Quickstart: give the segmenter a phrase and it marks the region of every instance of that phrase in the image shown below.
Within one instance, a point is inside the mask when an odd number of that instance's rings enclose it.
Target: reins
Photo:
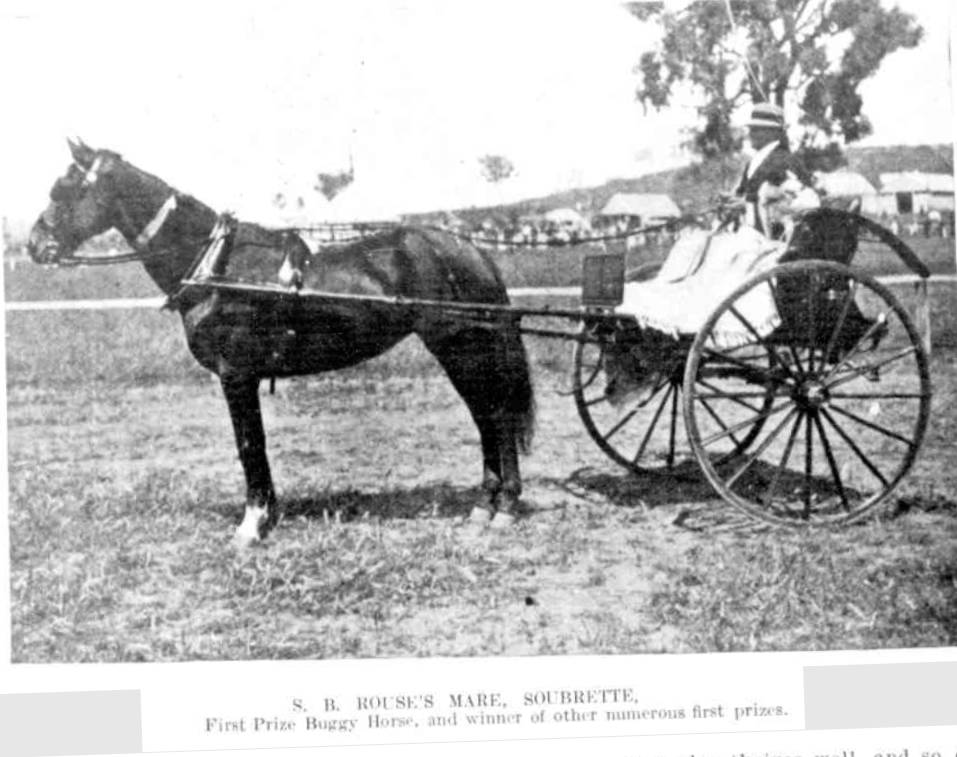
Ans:
[[[124,253],[100,255],[79,255],[75,253],[64,255],[57,259],[56,265],[65,267],[84,266],[110,265],[129,262],[144,262],[165,257],[171,254],[166,250],[152,252],[145,251],[141,252],[137,251],[129,253]]]

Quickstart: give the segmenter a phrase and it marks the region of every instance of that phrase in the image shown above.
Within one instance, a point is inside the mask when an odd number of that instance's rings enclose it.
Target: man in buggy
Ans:
[[[627,401],[659,380],[662,365],[682,364],[681,337],[693,336],[722,301],[750,277],[762,273],[782,261],[805,255],[795,250],[803,247],[809,256],[832,257],[820,248],[824,242],[796,223],[797,216],[822,206],[813,178],[790,149],[783,109],[770,103],[754,104],[747,125],[753,154],[733,194],[722,195],[715,228],[710,231],[698,230],[682,235],[670,251],[654,279],[626,284],[620,312],[634,317],[641,333],[608,356],[609,394]],[[783,325],[780,310],[770,287],[756,287],[739,301],[736,307],[763,336]],[[737,318],[722,318],[712,333],[719,347],[747,343],[753,337]],[[806,292],[786,290],[782,295],[800,297]]]
[[[746,224],[771,239],[778,240],[788,237],[793,228],[792,214],[819,207],[820,201],[814,186],[814,179],[797,157],[790,152],[783,109],[768,102],[754,105],[748,125],[750,143],[755,153],[746,167],[734,194],[742,200]]]
[[[734,194],[723,195],[718,209],[719,221],[712,231],[697,230],[683,235],[673,247],[653,280],[626,285],[621,311],[635,316],[640,326],[652,328],[673,335],[695,333],[717,304],[747,278],[777,263],[787,249],[796,214],[820,207],[820,200],[813,186],[813,179],[789,149],[783,110],[773,104],[759,103],[753,107],[748,125],[750,141],[755,153],[745,168]],[[771,302],[755,302],[756,314],[772,328],[777,315]]]

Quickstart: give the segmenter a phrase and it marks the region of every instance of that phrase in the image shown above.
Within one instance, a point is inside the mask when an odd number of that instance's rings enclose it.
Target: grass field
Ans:
[[[953,464],[953,429],[957,423],[957,286],[940,284],[932,289],[934,410],[929,433],[917,465],[882,518],[834,533],[802,533],[757,527],[719,501],[701,477],[665,479],[629,476],[604,457],[587,436],[570,399],[559,392],[568,385],[569,345],[528,338],[539,407],[538,442],[524,463],[527,515],[511,532],[471,537],[458,523],[479,496],[480,447],[467,413],[430,356],[412,339],[379,359],[339,373],[280,382],[275,396],[263,395],[273,471],[286,517],[263,548],[237,554],[229,540],[241,513],[243,482],[221,391],[188,355],[177,318],[167,313],[128,311],[7,314],[8,399],[13,653],[18,662],[657,652],[934,646],[957,644],[957,471]],[[30,300],[45,289],[37,276],[54,274],[60,297],[153,295],[124,288],[138,273],[127,267],[120,285],[105,292],[78,289],[77,273],[19,269],[7,282],[7,295]],[[910,304],[910,287],[895,290]]]

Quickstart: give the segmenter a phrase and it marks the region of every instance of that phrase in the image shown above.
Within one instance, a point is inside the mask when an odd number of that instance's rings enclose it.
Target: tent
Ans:
[[[681,210],[667,194],[649,194],[617,193],[611,197],[598,214],[603,217],[623,217],[636,218],[643,224],[681,217]]]
[[[875,188],[861,173],[845,170],[841,170],[829,173],[823,172],[816,174],[818,184],[829,197],[856,198],[874,197],[877,193]]]

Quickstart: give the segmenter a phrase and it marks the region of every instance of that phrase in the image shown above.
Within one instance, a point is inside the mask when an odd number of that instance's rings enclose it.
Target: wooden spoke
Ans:
[[[709,399],[714,398],[726,398],[754,412],[760,412],[760,408],[743,401],[743,398],[736,396],[732,393],[724,393],[721,389],[699,378],[696,382],[712,391],[715,394],[704,396],[699,394],[695,396]],[[755,394],[755,397],[762,397],[766,395],[762,393],[760,394]]]
[[[761,456],[792,418],[799,412],[793,407],[790,411],[753,452],[747,455],[745,463],[731,476],[724,482],[730,489],[737,481]]]
[[[724,361],[740,367],[748,371],[755,371],[756,366],[743,360],[725,353],[722,353],[708,347],[705,351],[707,356],[717,361]]]
[[[780,480],[781,473],[785,470],[797,437],[803,418],[803,413],[798,409],[796,418],[793,425],[780,462],[774,473],[766,494],[766,498],[769,503],[773,500],[773,494],[777,487]]]
[[[839,374],[829,374],[840,376],[824,385],[829,389],[845,384],[857,378],[861,377],[878,370],[890,364],[910,355],[916,354],[917,348],[913,346],[903,349],[889,357],[877,363],[864,366],[851,366],[850,370],[844,371],[840,371]]]
[[[851,358],[857,355],[861,350],[862,346],[866,341],[874,336],[880,328],[886,324],[888,315],[885,311],[876,320],[855,343],[851,350],[846,353],[840,360],[825,373],[822,378],[826,380],[835,374],[849,362]]]
[[[722,429],[727,431],[728,427],[721,417],[713,410],[708,402],[699,395],[698,397],[701,401],[702,406],[704,407],[709,414]],[[729,435],[736,447],[740,447],[741,443],[735,436],[733,432],[729,433]]]
[[[677,385],[672,385],[671,389],[672,397],[672,402],[669,435],[669,448],[667,460],[667,464],[669,468],[674,466],[675,454],[676,427],[678,412],[678,392]]]
[[[731,400],[738,399],[760,399],[770,396],[774,397],[789,396],[788,394],[783,394],[767,392],[723,392],[718,390],[713,393],[709,394],[700,393],[696,395],[700,399],[727,399]],[[759,411],[760,408],[754,407],[745,403],[738,403],[743,405],[754,411]],[[698,382],[703,384],[705,382]]]
[[[599,363],[594,366],[583,366],[583,370],[587,371],[587,378],[584,379],[582,383],[582,389],[586,389],[593,384],[596,379],[600,374],[601,370],[601,364]]]
[[[832,405],[830,409],[874,431],[899,441],[910,446],[914,443],[911,440],[893,431],[873,422],[859,416],[836,405]]]
[[[834,456],[833,451],[827,436],[823,425],[818,414],[814,414],[813,419],[819,433],[831,473],[838,490],[844,512],[850,512],[850,506],[839,469]]]
[[[714,434],[701,441],[702,446],[706,446],[720,439],[728,437],[735,431],[748,427],[765,420],[787,409],[788,405],[782,405],[757,414],[752,418],[735,424],[727,428],[721,433]]]
[[[802,364],[795,346],[789,339],[787,345],[788,350],[791,355],[798,373],[801,378],[807,375]],[[780,302],[777,287],[774,278],[770,277],[767,282],[772,292],[772,295],[775,302]]]
[[[870,400],[887,399],[921,399],[927,396],[921,393],[896,392],[880,393],[854,393],[830,392],[828,396],[832,399],[845,399]]]
[[[788,365],[778,359],[777,353],[767,343],[764,337],[760,335],[748,319],[745,318],[734,305],[731,305],[729,310],[741,323],[754,338],[758,344],[762,345],[770,354],[772,363],[776,365],[780,365],[791,379],[796,377]]]
[[[836,422],[826,410],[822,408],[821,413],[823,416],[837,432],[848,446],[853,450],[855,454],[867,468],[885,487],[888,486],[888,481],[883,475],[863,452],[860,448]]]
[[[819,281],[818,270],[812,270],[810,274],[810,279],[807,298],[808,306],[807,342],[808,346],[808,374],[814,374],[814,352],[816,332],[816,318],[817,288]]]
[[[827,360],[835,348],[841,331],[848,315],[851,309],[858,286],[857,281],[851,281],[849,287],[849,291],[828,341],[823,356],[823,360]]]
[[[668,391],[664,394],[644,435],[637,451],[634,456],[633,461],[636,465],[642,455],[647,445],[656,426],[667,401],[672,392],[676,392],[675,386],[669,386]]]
[[[603,435],[604,440],[607,441],[625,426],[631,420],[636,416],[641,407],[635,407],[623,416],[608,432]]]
[[[805,484],[803,495],[804,509],[803,516],[806,521],[810,517],[812,496],[811,483],[813,479],[813,441],[811,412],[805,415],[806,426],[805,431],[805,468],[804,472]]]

